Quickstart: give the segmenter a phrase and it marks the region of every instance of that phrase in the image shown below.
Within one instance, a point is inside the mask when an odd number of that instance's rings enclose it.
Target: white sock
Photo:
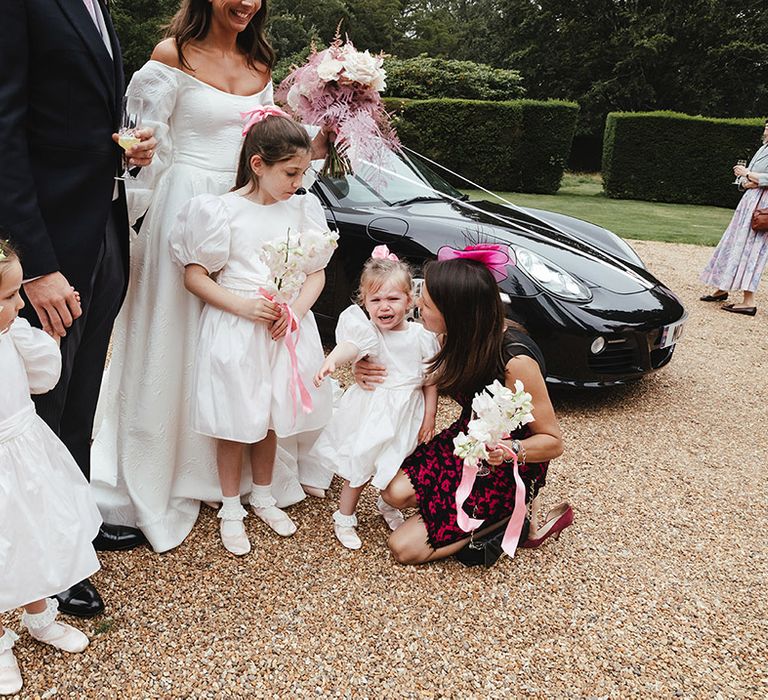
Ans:
[[[267,485],[258,485],[252,482],[251,487],[251,492],[249,500],[250,505],[256,508],[266,508],[276,505],[276,501],[272,495],[271,490],[271,484]]]

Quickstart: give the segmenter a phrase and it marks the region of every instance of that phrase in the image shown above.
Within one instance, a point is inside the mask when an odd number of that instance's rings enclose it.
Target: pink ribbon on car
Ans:
[[[506,445],[501,444],[497,446],[511,455],[513,460],[513,474],[515,482],[515,503],[513,512],[507,524],[502,542],[502,549],[508,556],[513,557],[519,541],[526,515],[525,494],[525,485],[520,476],[517,455]],[[464,532],[471,532],[479,528],[485,520],[473,518],[467,515],[463,508],[464,504],[471,492],[475,482],[478,469],[477,465],[469,465],[465,463],[463,467],[462,478],[456,492],[457,523]]]
[[[288,328],[284,337],[284,342],[289,354],[291,369],[291,377],[289,383],[293,409],[293,417],[295,421],[298,410],[299,402],[303,413],[310,413],[312,409],[312,400],[308,390],[300,375],[296,349],[299,339],[300,329],[299,322],[291,308],[287,303],[279,303],[279,307],[284,314],[288,316]],[[259,292],[270,301],[274,301],[274,296],[262,287]],[[300,400],[297,400],[297,393]]]

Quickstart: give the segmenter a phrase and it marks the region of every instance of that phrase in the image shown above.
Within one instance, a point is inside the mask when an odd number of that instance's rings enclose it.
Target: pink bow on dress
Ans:
[[[400,259],[393,253],[391,253],[386,245],[382,244],[375,247],[372,252],[371,258],[376,259],[386,259],[394,261],[398,261]]]
[[[491,273],[496,281],[500,282],[508,277],[506,266],[515,264],[513,255],[508,246],[499,244],[479,244],[466,246],[463,250],[458,250],[445,245],[438,250],[437,260],[442,261],[456,259],[465,259],[474,260],[485,265]]]
[[[242,132],[243,136],[247,135],[252,126],[260,122],[269,116],[279,116],[289,118],[289,115],[280,108],[274,105],[259,105],[248,111],[240,113],[240,117],[244,120],[244,124]]]

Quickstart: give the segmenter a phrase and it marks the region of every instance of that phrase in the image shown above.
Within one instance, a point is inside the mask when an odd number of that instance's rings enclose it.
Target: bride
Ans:
[[[169,256],[168,235],[180,206],[200,193],[222,194],[232,187],[242,136],[241,112],[274,101],[271,74],[275,54],[264,36],[267,0],[184,0],[169,27],[167,38],[158,44],[148,62],[133,76],[127,94],[143,99],[143,126],[154,126],[158,147],[152,165],[141,170],[135,180],[127,180],[130,223],[140,220],[139,234],[132,240],[129,290],[113,332],[111,360],[103,381],[97,420],[101,419],[92,448],[92,485],[105,521],[140,528],[156,552],[168,551],[181,543],[195,524],[201,501],[221,500],[213,441],[192,431],[189,418],[190,377],[201,303],[184,289],[181,275]],[[278,506],[285,507],[305,498],[305,491],[319,496],[330,483],[331,474],[305,457],[316,435],[300,434],[279,450],[271,489]],[[250,488],[250,470],[244,470],[243,494]]]

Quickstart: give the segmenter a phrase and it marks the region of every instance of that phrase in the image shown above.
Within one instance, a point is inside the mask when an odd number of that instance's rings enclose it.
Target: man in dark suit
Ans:
[[[125,293],[128,267],[128,227],[124,186],[113,178],[121,169],[121,153],[113,140],[120,121],[124,82],[120,47],[103,0],[4,0],[0,37],[0,226],[20,249],[25,278],[26,317],[61,341],[62,377],[53,391],[36,399],[38,413],[69,448],[87,479],[90,474],[90,440],[104,363],[113,324]],[[57,596],[61,611],[87,617],[103,611],[103,601],[88,579]],[[139,530],[104,525],[93,545],[98,549],[128,549],[144,541]],[[140,133],[141,142],[127,153],[131,166],[149,165],[156,145],[150,129]]]

